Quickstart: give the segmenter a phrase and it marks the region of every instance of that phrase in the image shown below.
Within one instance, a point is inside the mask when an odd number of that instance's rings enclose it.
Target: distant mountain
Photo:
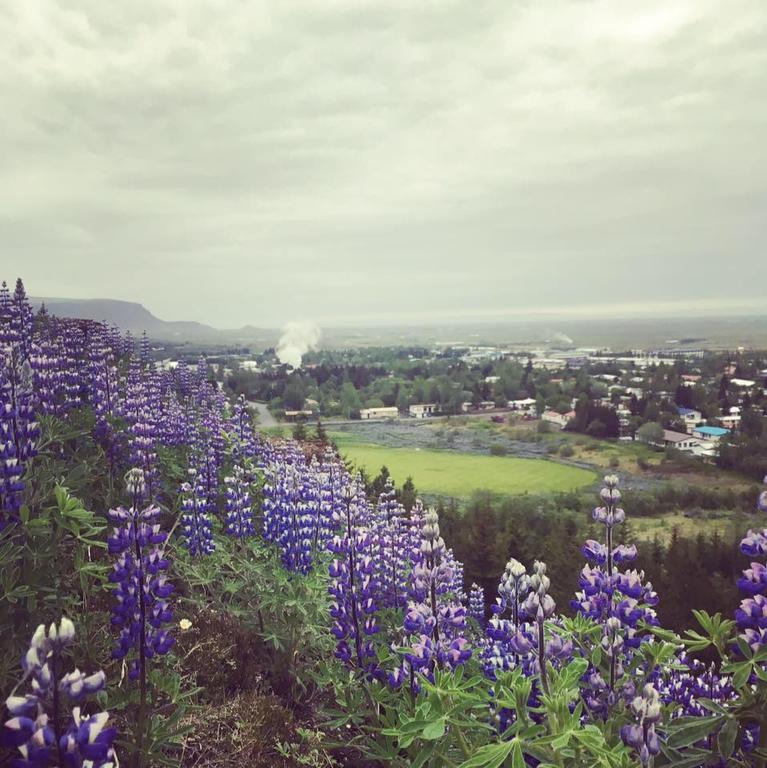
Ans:
[[[50,314],[58,316],[89,319],[115,325],[138,336],[145,332],[150,338],[163,341],[191,341],[217,344],[250,343],[266,346],[273,344],[279,337],[279,331],[270,329],[261,329],[250,326],[234,330],[222,330],[194,321],[165,321],[155,316],[140,303],[108,299],[67,299],[51,297],[39,297],[30,299],[37,309],[44,303]]]

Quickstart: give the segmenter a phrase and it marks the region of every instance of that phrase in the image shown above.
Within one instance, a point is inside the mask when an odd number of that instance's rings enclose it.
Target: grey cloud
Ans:
[[[486,314],[615,303],[738,301],[765,298],[764,212],[767,201],[767,50],[767,7],[759,0],[654,0],[641,5],[611,0],[465,1],[287,0],[281,3],[157,0],[117,4],[83,0],[62,6],[53,0],[12,0],[0,9],[0,96],[5,107],[0,158],[0,245],[4,277],[21,274],[38,295],[108,296],[142,301],[161,316],[232,326],[250,322],[279,325],[298,316],[312,320]]]

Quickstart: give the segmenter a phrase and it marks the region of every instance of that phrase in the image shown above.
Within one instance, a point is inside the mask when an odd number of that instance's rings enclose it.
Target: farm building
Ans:
[[[400,415],[397,407],[391,406],[393,407],[377,407],[361,409],[360,414],[360,418],[363,420],[378,419],[396,419]]]
[[[424,418],[435,415],[438,410],[438,404],[418,404],[410,405],[408,411],[410,417],[417,418]]]

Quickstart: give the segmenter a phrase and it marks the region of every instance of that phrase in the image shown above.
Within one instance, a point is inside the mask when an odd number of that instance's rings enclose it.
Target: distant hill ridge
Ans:
[[[279,336],[279,331],[246,326],[240,329],[223,330],[195,321],[168,321],[160,319],[138,302],[109,299],[70,299],[51,297],[32,297],[31,302],[37,309],[44,303],[50,314],[65,317],[90,319],[116,325],[123,330],[138,336],[144,332],[154,339],[172,341],[203,341],[215,343],[233,343],[239,341],[258,341],[269,344],[273,343]]]

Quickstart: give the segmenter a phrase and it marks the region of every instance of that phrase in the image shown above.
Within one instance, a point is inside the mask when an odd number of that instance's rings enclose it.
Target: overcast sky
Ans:
[[[163,319],[196,319],[221,327],[304,319],[322,322],[512,316],[560,310],[586,314],[624,304],[633,311],[767,310],[767,2],[763,0],[380,0],[237,1],[233,0],[6,0],[0,3],[0,277],[23,275],[32,295],[139,300]]]

